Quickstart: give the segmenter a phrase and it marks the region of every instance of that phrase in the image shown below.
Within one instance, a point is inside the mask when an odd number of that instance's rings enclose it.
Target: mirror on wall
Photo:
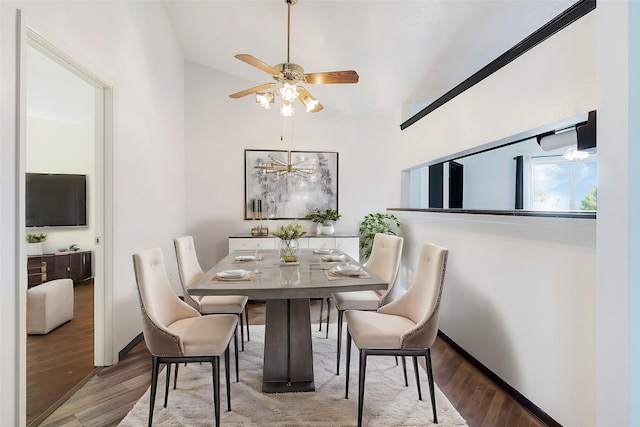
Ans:
[[[409,189],[402,194],[408,194],[408,208],[452,209],[494,211],[596,212],[597,208],[597,158],[595,136],[595,111],[513,136],[482,147],[473,152],[458,153],[447,158],[421,165],[406,171],[408,179],[404,180]]]

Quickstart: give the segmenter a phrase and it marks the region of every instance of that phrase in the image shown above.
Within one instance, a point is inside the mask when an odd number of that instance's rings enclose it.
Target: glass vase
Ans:
[[[287,263],[298,262],[299,258],[299,244],[298,239],[293,239],[287,240],[282,238],[280,241],[279,253],[281,262]]]

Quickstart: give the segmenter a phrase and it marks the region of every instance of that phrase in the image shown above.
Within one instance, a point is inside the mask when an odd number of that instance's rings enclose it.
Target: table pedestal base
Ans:
[[[273,300],[266,300],[266,310],[263,377],[263,393],[315,391],[313,367],[313,359],[309,299]]]

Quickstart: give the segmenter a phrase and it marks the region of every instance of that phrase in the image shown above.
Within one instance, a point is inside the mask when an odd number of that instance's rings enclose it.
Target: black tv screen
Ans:
[[[86,176],[77,174],[58,174],[26,173],[26,227],[87,226],[86,206]]]

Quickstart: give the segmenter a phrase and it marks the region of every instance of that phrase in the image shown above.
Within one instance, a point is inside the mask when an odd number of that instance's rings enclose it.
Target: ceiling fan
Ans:
[[[334,84],[357,83],[359,79],[357,72],[353,70],[313,73],[305,74],[304,70],[300,65],[290,62],[290,16],[291,6],[296,4],[298,0],[285,0],[288,9],[287,24],[287,62],[271,66],[260,60],[248,54],[239,54],[234,57],[271,75],[275,82],[261,85],[228,95],[232,98],[239,98],[256,93],[256,99],[264,108],[269,109],[276,95],[282,96],[283,104],[279,114],[290,117],[294,112],[292,102],[297,99],[305,105],[307,112],[318,112],[324,108],[319,102],[309,91],[298,84]],[[277,86],[273,91],[268,90]]]

